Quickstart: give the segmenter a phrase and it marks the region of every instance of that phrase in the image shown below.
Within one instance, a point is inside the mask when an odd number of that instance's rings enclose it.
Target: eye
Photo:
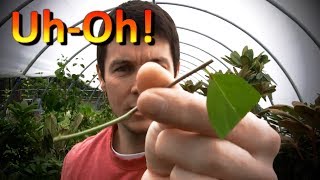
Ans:
[[[120,66],[116,68],[115,68],[114,72],[116,72],[123,73],[132,71],[132,67],[128,65],[122,65]]]

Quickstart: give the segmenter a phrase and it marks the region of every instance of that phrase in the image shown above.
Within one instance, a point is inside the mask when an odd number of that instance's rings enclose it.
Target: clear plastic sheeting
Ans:
[[[302,28],[283,12],[266,0],[247,0],[243,1],[227,0],[219,0],[187,1],[183,0],[165,1],[155,1],[171,15],[176,24],[180,39],[181,55],[181,61],[180,76],[209,59],[215,60],[207,69],[212,72],[220,70],[224,72],[231,67],[220,58],[230,54],[230,50],[241,52],[242,48],[247,45],[254,50],[256,55],[264,51],[271,60],[264,69],[277,83],[277,90],[274,94],[274,103],[289,104],[293,100],[299,100],[297,92],[299,92],[303,101],[311,102],[320,91],[320,83],[318,79],[320,73],[318,69],[320,65],[320,49]],[[72,73],[84,75],[83,81],[91,81],[89,86],[98,87],[99,83],[96,78],[96,46],[91,44],[82,36],[74,36],[68,35],[68,45],[61,45],[57,42],[48,47],[41,39],[37,44],[30,46],[21,45],[13,39],[11,29],[11,18],[0,27],[0,35],[1,39],[0,48],[0,77],[43,76],[53,76],[57,65],[57,59],[65,58],[70,61],[67,67]],[[77,26],[82,27],[81,21],[89,13],[96,10],[105,11],[126,1],[108,1],[94,0],[88,1],[80,0],[34,0],[19,11],[23,16],[23,34],[28,34],[30,30],[30,11],[36,11],[42,15],[43,9],[50,9],[55,18],[59,18],[69,27],[80,22]],[[320,42],[320,29],[317,23],[320,14],[317,10],[320,6],[316,1],[294,1],[278,0],[277,3],[305,25],[316,39]],[[5,0],[1,4],[0,20],[4,19],[13,10],[26,1],[20,0],[13,1]],[[206,79],[205,73],[201,71],[188,78],[195,82]],[[94,34],[97,34],[101,21],[95,23]],[[269,106],[270,102],[260,101],[263,107]],[[74,63],[83,64],[86,68],[85,70],[79,66],[74,66]]]

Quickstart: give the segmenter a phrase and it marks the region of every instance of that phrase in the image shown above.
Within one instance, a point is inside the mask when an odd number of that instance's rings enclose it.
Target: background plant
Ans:
[[[91,104],[82,100],[88,95],[82,90],[91,88],[80,80],[80,75],[71,74],[66,65],[67,58],[63,57],[58,60],[58,68],[55,72],[56,77],[24,78],[21,88],[25,91],[19,91],[20,95],[8,107],[6,115],[0,118],[0,179],[26,179],[30,178],[45,179],[59,179],[63,158],[73,145],[90,135],[56,143],[52,143],[52,137],[58,134],[67,134],[87,129],[115,118],[108,103],[105,103],[98,109]],[[319,170],[319,114],[319,97],[311,104],[294,102],[293,106],[283,105],[274,105],[266,109],[256,106],[252,111],[266,120],[282,137],[282,142],[280,152],[275,159],[274,166],[279,179],[295,179],[312,178]],[[269,98],[272,102],[272,94],[275,90],[275,83],[268,74],[263,71],[264,65],[269,62],[268,57],[262,53],[255,57],[252,50],[245,47],[242,51],[241,55],[235,51],[223,59],[233,66],[232,70],[224,73],[238,75],[254,86],[264,99]],[[187,81],[180,85],[186,90],[192,93],[196,92],[207,96],[208,82],[197,82]],[[76,63],[72,65],[83,67],[82,63]],[[12,93],[8,89],[6,94]],[[38,97],[42,101],[35,101]],[[31,99],[36,103],[31,103]],[[210,78],[210,72],[207,77]]]
[[[252,110],[253,113],[266,120],[272,128],[273,128],[278,132],[281,137],[281,146],[280,151],[276,157],[274,163],[274,167],[279,179],[316,179],[320,177],[320,162],[319,164],[320,150],[319,146],[320,140],[320,135],[319,130],[320,126],[320,107],[319,109],[320,100],[319,95],[313,104],[304,103],[293,101],[292,106],[279,104],[263,109],[257,104]],[[276,91],[276,84],[272,78],[262,70],[269,61],[268,56],[261,53],[255,57],[253,51],[246,46],[243,49],[241,55],[235,51],[228,56],[222,58],[232,66],[233,71],[228,71],[224,73],[236,74],[244,79],[256,89],[264,99],[268,98],[272,104],[272,93]],[[187,81],[181,85],[183,89],[192,93],[196,92],[206,96],[207,92],[208,83],[200,81],[195,83],[191,81]],[[210,72],[208,78],[209,80]]]
[[[242,51],[241,55],[236,51],[231,52],[229,56],[222,57],[222,59],[231,65],[233,70],[229,70],[224,73],[227,74],[234,74],[242,78],[255,88],[259,93],[264,100],[268,97],[272,103],[272,93],[276,91],[276,85],[275,81],[271,78],[269,74],[265,73],[264,70],[265,65],[269,62],[268,56],[263,54],[263,52],[258,55],[259,56],[254,57],[254,53],[252,49],[249,49],[246,45]],[[202,95],[207,96],[208,82],[210,78],[210,72],[206,71],[208,75],[207,76],[208,79],[207,82],[200,81],[195,83],[189,80],[182,84],[181,85],[183,89],[192,93],[197,92]],[[258,103],[252,110],[253,113],[258,114],[262,109]],[[222,73],[221,70],[216,73]]]
[[[111,109],[107,103],[103,103],[100,109],[96,109],[91,103],[83,100],[87,95],[84,89],[90,89],[85,82],[80,80],[80,75],[71,74],[68,68],[66,67],[67,57],[58,58],[58,68],[55,72],[56,77],[52,78],[43,77],[31,78],[24,78],[21,85],[21,89],[17,91],[14,101],[9,105],[6,115],[0,118],[0,179],[27,179],[31,178],[42,179],[59,179],[63,160],[66,154],[74,144],[86,138],[86,136],[62,142],[54,143],[51,138],[58,134],[66,134],[83,130],[100,124],[114,118]],[[83,64],[74,63],[73,65],[84,68]]]
[[[318,96],[313,104],[304,103],[295,101],[292,102],[292,106],[284,105],[274,105],[260,112],[276,131],[280,134],[282,142],[280,151],[275,160],[274,165],[279,177],[287,179],[311,179],[316,176],[320,176],[319,170],[320,166],[320,115],[320,94]]]

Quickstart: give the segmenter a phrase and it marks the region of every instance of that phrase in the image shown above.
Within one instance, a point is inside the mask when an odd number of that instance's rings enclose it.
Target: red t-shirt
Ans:
[[[64,160],[61,177],[62,180],[101,180],[99,179],[108,180],[130,180],[141,179],[142,176],[146,169],[146,160],[144,156],[143,157],[130,160],[125,160],[121,159],[116,155],[112,149],[112,135],[115,128],[106,128],[96,135],[92,136],[77,144],[69,151]]]

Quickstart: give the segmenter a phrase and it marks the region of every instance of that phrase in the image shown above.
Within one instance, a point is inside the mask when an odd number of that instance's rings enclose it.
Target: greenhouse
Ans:
[[[86,179],[134,179],[143,175],[145,179],[161,177],[195,179],[207,177],[218,179],[267,179],[276,177],[280,179],[318,179],[320,175],[320,70],[320,36],[319,13],[320,3],[315,0],[302,1],[270,0],[204,0],[200,1],[182,0],[149,0],[146,5],[124,0],[119,1],[33,0],[4,0],[0,8],[0,49],[1,53],[0,60],[0,179]],[[173,96],[165,106],[168,117],[177,118],[203,118],[203,111],[207,112],[205,122],[199,120],[199,124],[177,124],[163,121],[165,115],[159,115],[160,120],[152,119],[162,125],[169,125],[162,132],[175,128],[184,133],[189,133],[189,145],[193,136],[206,137],[210,143],[220,141],[231,143],[262,163],[261,169],[250,161],[240,154],[240,159],[230,159],[238,152],[226,145],[218,148],[231,148],[220,156],[218,164],[211,163],[214,168],[209,168],[197,155],[201,152],[195,143],[188,153],[180,152],[194,161],[176,162],[168,158],[165,170],[153,164],[154,158],[166,159],[148,152],[147,147],[151,120],[143,132],[144,123],[129,120],[133,118],[150,116],[143,113],[148,99],[147,93],[172,86]],[[125,158],[126,168],[115,169],[111,167],[104,175],[102,168],[109,168],[110,161],[101,165],[101,160],[93,161],[98,155],[100,145],[92,142],[89,149],[81,149],[82,154],[76,155],[85,142],[100,137],[102,133],[110,134],[111,152],[117,158]],[[256,157],[264,141],[271,141],[272,132],[281,138],[279,150],[274,140],[261,154],[270,152],[272,148],[278,150],[265,164],[265,157]],[[162,146],[166,148],[171,141],[178,145],[171,158],[179,156],[179,147],[185,147],[183,143],[174,138],[177,133]],[[128,134],[135,132],[132,128],[145,133],[140,144]],[[135,176],[131,166],[139,166],[134,160],[142,158],[142,172]],[[238,168],[238,173],[227,173],[231,167]],[[213,149],[202,150],[219,156]],[[146,58],[151,62],[136,65]],[[252,126],[244,127],[248,118]],[[114,63],[103,61],[114,57]],[[138,144],[141,150],[129,148]],[[263,125],[253,124],[257,118]],[[81,170],[77,170],[72,163],[78,164]],[[223,154],[229,157],[223,164]],[[131,63],[132,57],[139,59]],[[232,166],[224,167],[229,161]],[[213,132],[206,132],[209,126]],[[113,171],[115,175],[106,176]],[[179,98],[185,101],[179,104]],[[161,82],[164,77],[168,82]],[[266,130],[259,130],[264,125]],[[156,9],[147,11],[148,7]],[[128,141],[127,146],[122,143]]]

